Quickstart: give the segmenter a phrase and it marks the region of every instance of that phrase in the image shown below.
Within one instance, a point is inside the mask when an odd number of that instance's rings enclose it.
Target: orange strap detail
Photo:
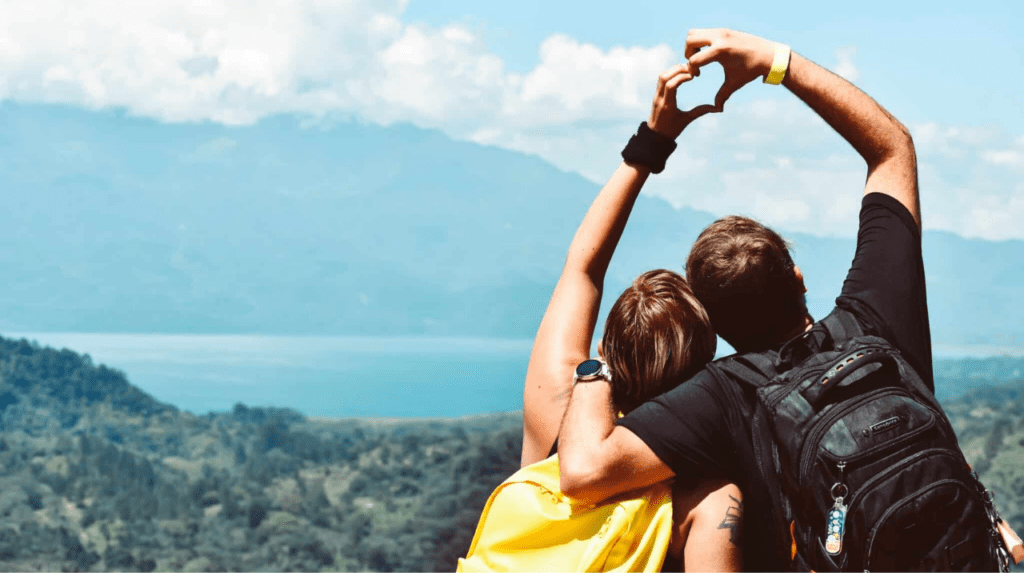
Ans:
[[[1018,564],[1024,561],[1024,543],[1021,539],[1009,525],[1006,521],[1001,519],[996,527],[999,533],[1002,538],[1006,548],[1010,553],[1013,560],[1014,564]],[[974,471],[969,463],[966,464],[969,471]]]
[[[794,560],[797,554],[797,548],[794,531],[795,527],[795,521],[796,520],[792,521],[790,526],[791,542],[792,542],[791,547],[791,560]]]
[[[1014,531],[1005,521],[1001,520],[998,524],[997,527],[1002,537],[1007,549],[1011,554],[1014,564],[1019,564],[1024,558],[1024,544]]]

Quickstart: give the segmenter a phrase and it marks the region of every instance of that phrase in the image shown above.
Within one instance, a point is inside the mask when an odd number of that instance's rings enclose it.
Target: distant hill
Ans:
[[[208,124],[167,125],[114,112],[90,112],[51,106],[30,106],[0,103],[0,187],[6,194],[0,218],[0,270],[5,280],[0,296],[0,326],[11,331],[59,331],[396,335],[401,334],[533,336],[560,270],[569,241],[598,187],[578,176],[560,171],[535,157],[449,139],[440,133],[407,126],[381,127],[341,122],[329,128],[301,128],[294,117],[274,117],[251,127],[234,128]],[[986,242],[927,232],[925,246],[933,330],[937,343],[1024,344],[1024,310],[1014,297],[1024,289],[1024,242]],[[713,216],[693,210],[675,210],[662,200],[644,196],[639,201],[609,276],[607,291],[617,293],[639,272],[656,267],[681,268],[690,243]],[[853,254],[855,242],[794,234],[796,255],[809,283],[811,311],[820,316],[831,307]]]
[[[102,365],[94,366],[89,355],[82,355],[66,349],[60,350],[40,347],[25,340],[14,340],[0,337],[0,423],[22,429],[28,426],[31,430],[33,420],[32,415],[38,408],[44,408],[48,417],[56,418],[62,428],[71,428],[77,424],[82,414],[100,406],[144,416],[178,411],[174,406],[160,402],[128,382],[123,372]]]

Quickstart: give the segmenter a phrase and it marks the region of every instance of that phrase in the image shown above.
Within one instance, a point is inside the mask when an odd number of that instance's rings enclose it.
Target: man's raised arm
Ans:
[[[868,166],[865,193],[881,192],[892,196],[905,206],[920,227],[921,221],[918,192],[916,156],[910,133],[904,126],[869,96],[844,79],[793,52],[790,58],[782,83],[847,140],[864,159]],[[759,76],[766,76],[772,69],[777,44],[749,34],[723,29],[694,29],[688,33],[685,53],[693,70],[711,62],[720,62],[725,70],[725,81],[716,98],[716,106],[721,109],[731,94]]]

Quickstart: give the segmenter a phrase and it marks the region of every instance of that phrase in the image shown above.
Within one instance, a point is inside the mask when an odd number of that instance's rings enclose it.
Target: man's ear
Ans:
[[[794,273],[798,281],[803,289],[803,293],[807,293],[807,289],[804,283],[804,278],[801,270],[798,265],[794,265]]]
[[[603,359],[604,355],[603,354],[602,343],[599,339],[597,346],[597,355]]]

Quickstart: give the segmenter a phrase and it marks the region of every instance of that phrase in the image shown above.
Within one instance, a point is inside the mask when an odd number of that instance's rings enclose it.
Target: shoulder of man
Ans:
[[[715,395],[723,406],[739,408],[741,413],[746,414],[756,401],[756,389],[773,378],[776,374],[774,363],[778,356],[774,351],[735,354],[714,360],[701,371],[706,374],[702,382],[711,394]]]
[[[742,386],[746,384],[757,386],[771,379],[777,374],[775,366],[779,356],[777,352],[772,350],[758,352],[736,353],[713,361],[707,365],[706,370],[714,376],[716,380]]]
[[[745,353],[738,353],[715,360],[707,365],[706,370],[714,375],[717,381],[757,387],[776,377],[780,372],[779,364],[787,361],[795,362],[794,358],[802,356],[796,349],[805,348],[802,357],[832,348],[829,342],[836,338],[843,340],[862,335],[877,335],[871,323],[865,319],[860,310],[837,306],[829,315],[815,323],[810,330],[780,345],[777,349]]]

